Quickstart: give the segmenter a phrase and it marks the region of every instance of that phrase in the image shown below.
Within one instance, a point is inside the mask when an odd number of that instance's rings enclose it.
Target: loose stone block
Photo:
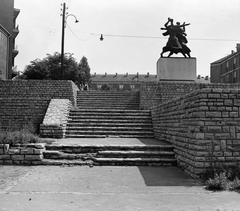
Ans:
[[[3,163],[6,165],[12,165],[13,163],[13,161],[11,160],[3,160]]]
[[[31,164],[36,165],[42,165],[44,163],[41,161],[32,161]]]
[[[8,154],[20,154],[20,149],[9,149]]]
[[[25,160],[30,161],[38,160],[42,160],[43,159],[43,155],[25,155]]]
[[[28,154],[33,154],[33,148],[23,148],[25,149],[21,149],[21,154],[30,155]]]
[[[11,156],[8,154],[4,154],[6,155],[0,155],[0,160],[7,160],[11,159]]]
[[[42,154],[43,153],[43,149],[33,149],[33,154],[38,155]]]
[[[24,155],[11,155],[11,159],[14,160],[24,160]]]

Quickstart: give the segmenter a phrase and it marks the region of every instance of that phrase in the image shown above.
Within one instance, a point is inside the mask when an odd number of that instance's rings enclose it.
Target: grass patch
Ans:
[[[37,143],[41,142],[41,140],[39,136],[33,133],[35,132],[34,127],[31,125],[27,125],[29,126],[24,126],[24,127],[18,130],[14,129],[6,129],[0,128],[0,144],[8,144],[13,145],[20,144]]]

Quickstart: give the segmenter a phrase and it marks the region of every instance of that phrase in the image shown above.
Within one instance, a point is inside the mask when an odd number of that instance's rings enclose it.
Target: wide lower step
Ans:
[[[167,144],[151,145],[107,145],[99,144],[99,145],[88,143],[90,144],[84,145],[74,145],[70,144],[50,145],[46,145],[46,150],[49,151],[59,151],[65,153],[81,154],[84,155],[90,153],[95,153],[105,151],[173,151],[173,146],[166,143]]]
[[[172,166],[177,165],[176,159],[172,158],[173,159],[169,158],[93,158],[94,165],[99,165],[119,166]]]
[[[45,159],[57,159],[76,160],[80,160],[84,161],[89,160],[96,158],[113,158],[111,159],[120,158],[150,158],[160,158],[173,159],[174,157],[174,152],[172,151],[100,151],[96,153],[70,153],[59,151],[52,150],[48,150],[42,153]]]
[[[139,151],[131,150],[129,151],[100,151],[97,153],[97,157],[100,158],[174,158],[175,155],[173,151]]]
[[[130,136],[150,136],[154,136],[154,135],[153,131],[142,131],[144,130],[138,131],[128,131],[120,130],[122,131],[114,130],[88,130],[83,131],[75,130],[69,130],[69,128],[66,132],[66,135],[108,135],[123,136],[121,135]]]

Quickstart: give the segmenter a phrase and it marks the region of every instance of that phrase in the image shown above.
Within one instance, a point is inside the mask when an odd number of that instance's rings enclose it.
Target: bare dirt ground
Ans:
[[[36,167],[32,166],[18,166],[4,165],[0,165],[0,191],[3,191],[10,186],[14,185],[15,183],[28,174]]]

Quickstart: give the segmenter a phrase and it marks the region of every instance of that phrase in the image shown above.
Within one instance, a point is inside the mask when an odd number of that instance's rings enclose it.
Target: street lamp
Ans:
[[[67,16],[65,11],[66,9],[66,3],[63,3],[63,7],[62,22],[62,36],[61,51],[61,78],[63,81],[63,74],[64,70],[63,66],[64,62],[64,37],[65,33],[66,21],[69,16],[73,16],[75,19],[75,23],[78,23],[79,22],[76,17],[76,16],[72,14],[67,14]]]

